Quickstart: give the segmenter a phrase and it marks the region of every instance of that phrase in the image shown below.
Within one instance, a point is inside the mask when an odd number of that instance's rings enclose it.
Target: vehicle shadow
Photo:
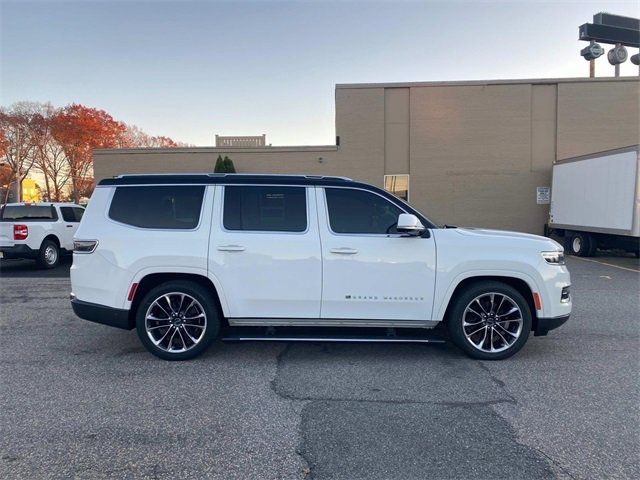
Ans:
[[[72,257],[69,255],[61,258],[57,267],[53,269],[40,269],[34,260],[14,260],[6,259],[0,260],[0,278],[60,278],[69,277],[70,272],[70,268],[72,264]]]

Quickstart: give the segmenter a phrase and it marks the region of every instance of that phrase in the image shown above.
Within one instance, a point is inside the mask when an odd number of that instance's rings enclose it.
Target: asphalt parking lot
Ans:
[[[599,257],[591,260],[568,258],[573,284],[574,312],[570,322],[546,337],[532,338],[518,355],[501,363],[469,360],[451,345],[217,344],[205,355],[191,362],[171,363],[158,360],[143,349],[134,332],[122,331],[76,319],[68,304],[68,264],[43,274],[17,262],[0,264],[1,393],[0,478],[134,478],[227,478],[337,479],[640,478],[640,401],[638,321],[640,276],[637,258]]]

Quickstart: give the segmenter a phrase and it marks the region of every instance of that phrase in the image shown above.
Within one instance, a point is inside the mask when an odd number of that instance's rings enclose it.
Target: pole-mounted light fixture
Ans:
[[[588,46],[582,49],[580,53],[583,58],[588,61],[597,59],[604,54],[604,49],[599,43],[593,43]]]
[[[598,13],[593,16],[593,23],[587,23],[579,26],[579,40],[591,42],[589,46],[581,50],[581,56],[590,62],[590,76],[595,77],[595,60],[603,54],[604,50],[597,42],[614,45],[607,55],[609,63],[615,66],[615,77],[620,76],[620,65],[628,59],[628,53],[625,47],[640,48],[640,19],[604,13]]]

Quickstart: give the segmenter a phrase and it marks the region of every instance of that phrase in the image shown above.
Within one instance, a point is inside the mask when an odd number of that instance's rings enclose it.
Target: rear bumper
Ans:
[[[82,319],[122,329],[130,330],[134,328],[134,323],[129,318],[129,310],[118,309],[106,306],[78,300],[72,293],[71,299],[71,303],[74,313]]]
[[[561,316],[550,318],[538,318],[535,323],[534,334],[536,336],[545,336],[549,331],[557,328],[561,326],[569,320],[570,316],[569,314]]]
[[[31,249],[28,245],[24,244],[18,244],[11,246],[0,246],[0,252],[2,252],[2,257],[8,259],[21,259],[25,258],[30,259],[36,258],[38,255],[38,250]]]

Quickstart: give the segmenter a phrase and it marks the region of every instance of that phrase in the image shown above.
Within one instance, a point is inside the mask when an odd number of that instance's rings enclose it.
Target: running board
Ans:
[[[394,336],[325,336],[302,335],[274,335],[266,334],[262,335],[258,334],[246,334],[244,335],[232,335],[223,337],[221,341],[228,342],[244,342],[248,341],[267,342],[319,342],[342,343],[445,343],[445,339],[438,337],[416,337]]]

